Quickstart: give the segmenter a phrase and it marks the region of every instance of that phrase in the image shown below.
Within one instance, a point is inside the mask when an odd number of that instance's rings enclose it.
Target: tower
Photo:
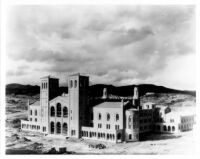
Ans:
[[[49,101],[57,96],[58,94],[59,80],[57,78],[49,76],[46,76],[41,78],[40,91],[40,97],[41,115],[40,113],[41,117],[42,132],[47,133],[49,132],[49,111],[50,107],[49,105]]]
[[[103,94],[102,99],[107,99],[108,95],[107,92],[107,88],[104,88],[103,90]]]
[[[138,87],[134,87],[134,92],[133,99],[133,103],[132,104],[138,108],[140,107],[140,105],[139,92]]]
[[[81,136],[81,126],[84,126],[89,125],[89,107],[87,110],[88,102],[88,95],[89,77],[87,76],[82,76],[79,74],[75,74],[70,76],[69,77],[68,82],[69,94],[69,98],[70,116],[70,120],[69,124],[70,136],[73,137],[80,138]]]

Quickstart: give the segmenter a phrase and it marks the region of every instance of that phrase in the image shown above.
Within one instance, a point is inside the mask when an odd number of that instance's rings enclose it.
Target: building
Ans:
[[[148,102],[142,105],[140,103],[139,92],[137,86],[133,90],[133,95],[132,99],[110,100],[109,101],[106,87],[103,91],[103,95],[101,101],[91,107],[88,95],[89,81],[89,77],[78,74],[75,74],[68,77],[68,94],[64,93],[61,95],[58,94],[59,83],[59,79],[51,76],[48,76],[41,78],[40,91],[40,101],[31,104],[28,100],[28,120],[21,120],[21,129],[25,131],[34,131],[46,134],[61,135],[68,137],[91,139],[95,140],[113,142],[112,143],[138,141],[143,136],[153,132],[166,133],[173,133],[192,129],[194,121],[194,115],[186,116],[188,115],[174,116],[169,107],[158,107],[153,103]]]

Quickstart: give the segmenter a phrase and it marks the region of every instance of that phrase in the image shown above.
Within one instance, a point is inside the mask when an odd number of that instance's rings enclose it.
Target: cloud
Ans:
[[[167,6],[75,6],[16,6],[11,8],[9,14],[8,27],[8,36],[7,49],[8,63],[12,61],[19,67],[21,61],[30,65],[30,70],[39,76],[41,72],[52,74],[61,73],[80,72],[89,74],[94,83],[113,83],[117,85],[128,84],[135,82],[146,82],[146,80],[159,75],[158,73],[168,67],[170,59],[179,59],[179,57],[190,55],[195,53],[195,27],[194,29],[195,19],[194,6],[176,6]],[[17,67],[15,71],[8,69],[8,76],[17,75],[13,73],[18,71],[22,68]],[[176,81],[176,77],[172,80]]]

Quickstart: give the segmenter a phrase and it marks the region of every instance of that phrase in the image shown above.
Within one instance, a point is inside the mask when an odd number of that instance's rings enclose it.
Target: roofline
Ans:
[[[84,77],[88,77],[90,76],[82,75],[80,74],[82,73],[75,73],[68,76],[71,76],[69,77],[74,76],[79,76]]]
[[[59,78],[49,75],[47,76],[42,77],[39,79],[46,79],[44,78],[53,79],[59,79]]]

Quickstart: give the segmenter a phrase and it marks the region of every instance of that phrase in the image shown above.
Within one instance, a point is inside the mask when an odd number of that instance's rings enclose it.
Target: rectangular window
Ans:
[[[37,122],[37,118],[35,118],[35,122]]]
[[[30,121],[32,121],[32,118],[30,118]]]
[[[102,124],[98,124],[98,128],[102,128]]]
[[[110,129],[110,124],[107,124],[106,127],[108,129]]]

